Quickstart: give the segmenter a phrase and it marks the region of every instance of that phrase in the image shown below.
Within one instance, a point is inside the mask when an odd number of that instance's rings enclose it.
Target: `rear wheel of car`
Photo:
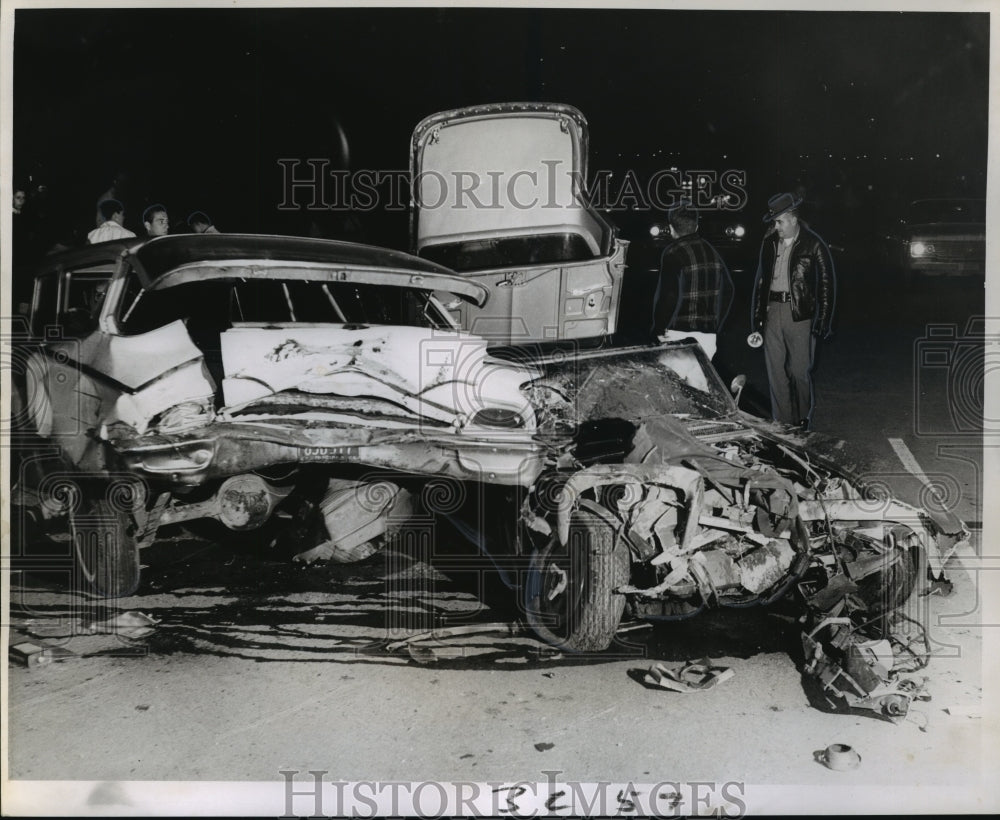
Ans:
[[[599,652],[610,647],[620,623],[625,604],[624,595],[615,593],[615,589],[629,581],[629,553],[624,545],[615,546],[614,532],[610,524],[591,512],[580,510],[573,514],[567,544],[562,545],[555,536],[532,555],[525,590],[526,613],[529,624],[539,637],[551,644],[568,652]]]
[[[136,522],[127,505],[98,491],[85,494],[78,504],[71,505],[69,515],[70,531],[80,572],[85,582],[95,594],[110,598],[123,597],[131,594],[138,588],[140,577],[140,565]]]

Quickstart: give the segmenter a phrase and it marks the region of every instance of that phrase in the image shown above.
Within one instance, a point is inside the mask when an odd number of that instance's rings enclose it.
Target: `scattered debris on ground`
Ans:
[[[9,647],[9,658],[16,663],[31,668],[77,656],[63,647],[42,643],[22,642]]]
[[[700,661],[692,661],[682,666],[671,668],[661,663],[653,665],[646,674],[645,680],[653,686],[678,692],[687,693],[708,690],[733,677],[735,673],[731,668],[712,664],[707,658]]]
[[[802,634],[805,657],[804,673],[820,682],[827,705],[835,710],[856,709],[868,710],[897,723],[905,717],[913,700],[929,701],[931,696],[926,692],[927,677],[918,681],[902,676],[923,668],[929,663],[930,649],[925,629],[912,619],[898,615],[894,618],[863,619],[866,609],[851,610],[851,596],[847,595],[810,631]]]
[[[815,751],[813,755],[815,760],[830,769],[836,771],[846,771],[858,768],[861,762],[861,756],[857,751],[847,744],[835,743],[824,749]]]
[[[154,634],[160,620],[148,614],[136,611],[124,611],[102,620],[86,620],[79,618],[33,618],[15,626],[30,640],[10,644],[8,658],[14,663],[32,668],[67,659],[114,654],[132,654],[137,642]]]

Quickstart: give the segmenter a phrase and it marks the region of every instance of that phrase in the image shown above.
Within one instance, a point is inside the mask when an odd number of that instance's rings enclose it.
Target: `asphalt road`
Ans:
[[[932,700],[914,703],[907,719],[898,725],[863,714],[831,714],[810,702],[799,671],[801,651],[794,612],[725,612],[627,633],[608,655],[582,659],[552,653],[526,634],[496,631],[386,649],[385,640],[443,624],[512,623],[517,614],[502,586],[455,551],[456,535],[440,530],[432,557],[394,552],[355,565],[299,567],[267,547],[244,548],[177,530],[144,553],[145,580],[137,595],[116,602],[117,610],[144,612],[158,621],[149,637],[132,642],[113,635],[74,635],[95,614],[84,599],[66,593],[66,572],[15,572],[11,577],[12,640],[47,640],[81,656],[35,668],[9,668],[9,775],[16,780],[143,781],[260,781],[276,789],[253,813],[282,814],[281,771],[320,770],[333,780],[517,782],[571,781],[744,783],[775,787],[808,786],[790,807],[821,812],[866,795],[863,809],[916,807],[956,811],[981,791],[995,764],[979,753],[984,740],[982,655],[981,534],[950,569],[955,592],[915,599],[914,610],[929,626],[935,657],[925,671]],[[960,517],[982,522],[981,459],[979,434],[961,428],[967,415],[942,386],[940,369],[914,367],[931,323],[954,326],[959,349],[969,318],[982,315],[981,292],[968,280],[930,281],[909,289],[842,267],[840,308],[834,338],[823,346],[817,363],[815,429],[851,441],[904,497],[919,498],[926,479],[936,484]],[[706,693],[682,695],[647,687],[641,673],[655,662],[677,664],[701,656],[732,669],[735,676]],[[90,800],[88,811],[151,811],[137,790],[81,784],[72,792],[35,791],[32,805]],[[762,357],[746,347],[739,306],[719,345],[724,369],[748,374],[750,400],[766,391]],[[814,752],[835,742],[848,743],[863,755],[860,768],[835,773],[815,762]],[[748,809],[761,812],[772,805],[747,786]],[[983,385],[971,378],[950,382],[973,396]],[[298,797],[294,812],[313,814],[311,797]],[[51,547],[57,565],[65,543]]]

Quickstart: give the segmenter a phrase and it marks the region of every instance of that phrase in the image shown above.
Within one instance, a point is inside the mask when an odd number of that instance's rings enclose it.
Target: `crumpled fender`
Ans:
[[[778,498],[787,500],[787,506],[781,509],[770,509],[772,513],[794,521],[800,518],[799,501],[793,485],[789,480],[772,471],[750,470],[740,465],[727,465],[717,461],[696,461],[690,458],[688,466],[673,463],[594,465],[574,474],[563,487],[557,504],[557,533],[561,543],[567,543],[571,515],[581,495],[586,491],[595,487],[617,484],[662,484],[682,491],[686,498],[691,498],[703,491],[702,480],[736,487],[745,480],[747,490],[756,489],[781,491],[781,496],[772,493],[771,502],[778,503]]]
[[[907,525],[920,537],[930,569],[935,577],[941,577],[945,565],[960,544],[969,538],[969,532],[952,513],[945,516],[933,516],[928,510],[915,507],[893,499],[871,499],[859,498],[808,500],[800,502],[800,509],[803,520],[822,520],[828,517],[830,521],[893,522]],[[946,531],[941,525],[949,527]]]
[[[574,474],[562,487],[557,506],[557,534],[562,545],[568,542],[571,515],[583,493],[595,487],[617,484],[665,484],[683,491],[686,497],[690,497],[703,480],[698,471],[679,465],[649,465],[625,464],[605,465],[601,464],[589,467]]]
[[[33,375],[45,372],[44,385],[32,385],[32,395],[37,397],[40,405],[35,412],[41,433],[58,441],[70,460],[83,469],[100,469],[101,459],[96,449],[95,438],[103,427],[122,421],[141,434],[154,417],[173,406],[187,401],[204,402],[212,400],[214,386],[204,364],[202,353],[191,341],[183,322],[176,321],[145,333],[128,336],[110,335],[96,332],[80,340],[70,340],[49,345],[45,350],[44,369],[33,367]]]

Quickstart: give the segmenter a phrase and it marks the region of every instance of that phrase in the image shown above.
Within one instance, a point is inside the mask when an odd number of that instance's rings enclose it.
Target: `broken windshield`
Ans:
[[[544,363],[546,375],[530,384],[534,404],[541,409],[553,413],[563,422],[573,425],[588,421],[613,418],[636,420],[665,415],[716,418],[726,416],[735,411],[734,401],[697,343],[677,343],[654,347],[635,347],[589,353]]]

